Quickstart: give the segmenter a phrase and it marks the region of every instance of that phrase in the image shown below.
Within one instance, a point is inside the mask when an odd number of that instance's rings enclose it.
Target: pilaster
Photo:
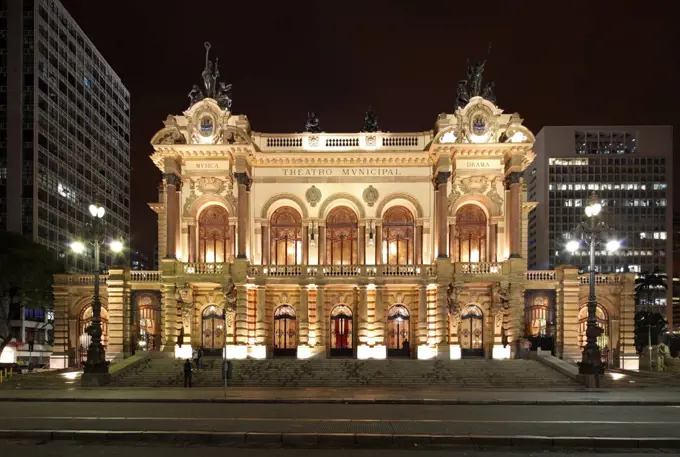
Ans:
[[[237,288],[236,307],[235,326],[235,341],[236,345],[248,345],[248,290],[245,285],[238,285]]]
[[[308,345],[309,337],[309,311],[308,292],[307,287],[304,285],[300,287],[299,324],[299,339],[298,344],[303,345]]]
[[[57,369],[67,368],[69,364],[68,356],[69,348],[69,337],[68,333],[69,329],[69,305],[68,300],[69,292],[68,285],[56,284],[53,287],[54,313],[54,339],[53,352],[50,358],[50,369]]]
[[[374,318],[373,345],[385,345],[385,322],[386,318],[385,313],[385,296],[384,292],[385,288],[383,285],[375,285],[375,292]]]
[[[620,305],[619,314],[619,333],[620,337],[619,348],[619,366],[624,369],[635,370],[639,369],[639,357],[634,346],[635,322],[634,274],[626,274],[621,277],[622,283],[619,300]]]
[[[256,341],[258,345],[266,345],[266,335],[267,333],[265,317],[266,309],[266,290],[265,286],[261,285],[257,286],[256,297],[257,302],[256,313]]]
[[[367,286],[363,285],[357,286],[358,294],[358,341],[359,345],[367,345],[368,341],[369,333],[368,310],[367,306],[368,302],[367,295]]]
[[[580,286],[580,282],[578,276],[578,269],[568,266],[560,266],[557,270],[558,287],[562,290],[561,303],[558,303],[558,309],[562,310],[561,316],[563,320],[561,324],[562,330],[562,355],[563,359],[573,361],[581,361],[581,351],[578,341],[578,321]]]
[[[417,327],[418,345],[427,345],[427,290],[425,285],[420,285],[418,288],[418,312],[417,314],[418,318]]]

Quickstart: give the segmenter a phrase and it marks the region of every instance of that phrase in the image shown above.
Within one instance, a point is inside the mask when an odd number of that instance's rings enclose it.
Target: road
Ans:
[[[156,403],[33,402],[0,402],[0,430],[198,431],[288,433],[344,433],[454,435],[527,435],[557,437],[625,437],[636,438],[657,437],[680,438],[680,406],[630,406],[468,405],[412,405],[274,404]]]
[[[424,450],[409,450],[391,449],[387,450],[365,449],[299,449],[257,449],[239,448],[236,455],[243,457],[348,457],[372,457],[378,455],[393,457],[449,457],[453,455],[460,457],[609,457],[649,457],[663,452],[653,449],[621,453],[600,450],[596,452],[592,450],[571,451],[567,450],[541,451],[534,451],[527,449],[508,450],[500,449],[456,449],[454,454],[451,449],[441,450],[432,449]],[[165,457],[185,457],[192,454],[204,457],[222,457],[233,454],[221,447],[196,447],[157,445],[119,445],[84,444],[65,442],[51,442],[45,443],[6,441],[0,441],[0,447],[3,451],[3,455],[29,457],[117,457],[121,455],[128,457],[148,457],[156,453]],[[670,454],[674,451],[666,451]]]

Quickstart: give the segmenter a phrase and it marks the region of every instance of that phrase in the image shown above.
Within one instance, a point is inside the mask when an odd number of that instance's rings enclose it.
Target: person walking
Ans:
[[[191,388],[192,386],[192,368],[191,363],[189,359],[186,359],[184,365],[184,387],[187,388]]]

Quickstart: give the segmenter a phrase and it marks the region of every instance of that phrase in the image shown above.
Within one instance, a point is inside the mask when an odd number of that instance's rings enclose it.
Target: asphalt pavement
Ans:
[[[182,433],[225,433],[260,439],[266,435],[272,440],[281,442],[284,434],[305,434],[313,436],[328,434],[396,436],[502,436],[506,437],[537,436],[553,438],[568,437],[631,438],[639,439],[656,438],[680,439],[680,406],[520,405],[368,405],[346,404],[328,405],[306,404],[222,404],[200,403],[155,403],[151,405],[142,403],[46,402],[1,402],[0,428],[4,437],[12,436],[12,431],[43,430],[116,432],[131,431]]]
[[[455,454],[449,449],[429,449],[425,450],[413,449],[353,449],[349,451],[345,449],[256,449],[242,448],[238,450],[238,457],[347,457],[349,452],[352,457],[372,457],[376,456],[403,457],[450,457],[454,455],[458,457],[579,457],[645,457],[662,454],[674,454],[673,450],[666,451],[655,449],[629,451],[625,450],[604,450],[582,449],[578,450],[556,449],[552,450],[504,449],[489,447],[456,448]],[[222,447],[145,444],[141,445],[125,444],[101,444],[62,442],[0,441],[0,447],[3,451],[3,455],[29,457],[117,457],[121,455],[128,457],[145,457],[156,454],[166,457],[185,457],[189,455],[199,455],[203,457],[222,457],[231,454]]]

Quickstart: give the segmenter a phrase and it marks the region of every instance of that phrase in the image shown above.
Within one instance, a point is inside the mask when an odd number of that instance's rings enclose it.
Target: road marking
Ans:
[[[86,416],[38,416],[10,417],[7,416],[0,418],[0,422],[12,420],[97,420],[130,421],[134,420],[151,421],[219,421],[236,422],[240,421],[249,422],[337,422],[341,423],[358,422],[397,422],[412,423],[416,422],[431,423],[479,423],[502,424],[506,423],[529,424],[612,424],[635,425],[679,425],[680,421],[628,421],[606,420],[598,421],[572,420],[495,420],[473,419],[353,419],[335,418],[331,419],[317,418],[238,418],[180,417],[108,417]]]

